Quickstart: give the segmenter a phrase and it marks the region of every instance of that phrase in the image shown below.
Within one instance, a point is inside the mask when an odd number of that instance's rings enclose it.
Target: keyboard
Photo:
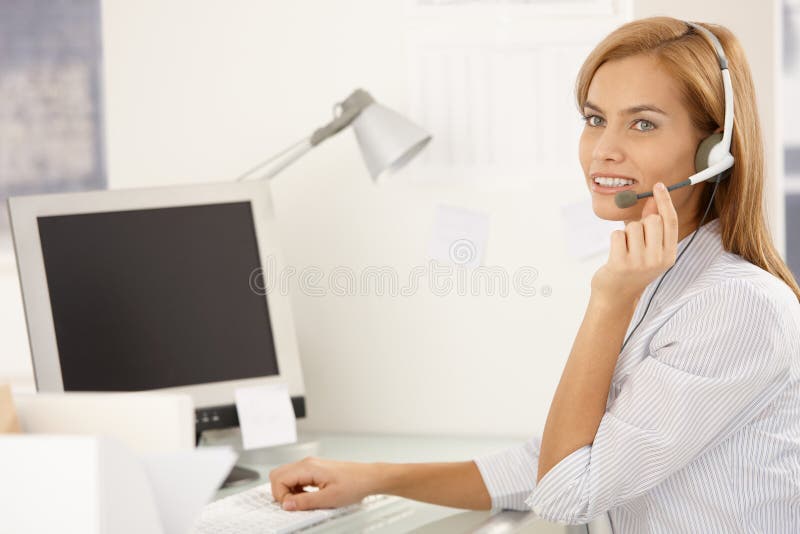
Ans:
[[[399,497],[383,495],[374,495],[366,497],[361,503],[339,508],[304,511],[284,511],[272,495],[269,484],[264,484],[209,503],[193,526],[192,534],[245,534],[249,533],[272,534],[281,534],[294,532],[331,519],[359,512],[375,510],[402,501]],[[306,488],[311,491],[317,488]]]

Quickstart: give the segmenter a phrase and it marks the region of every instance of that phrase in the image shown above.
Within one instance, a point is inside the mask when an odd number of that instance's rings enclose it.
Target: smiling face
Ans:
[[[615,192],[631,188],[636,193],[650,192],[659,180],[669,186],[686,179],[695,173],[694,161],[696,150],[704,134],[692,125],[688,111],[683,104],[678,83],[651,56],[638,55],[602,63],[592,78],[583,112],[587,119],[579,144],[579,155],[587,185],[590,189],[594,213],[603,220],[640,220],[645,198],[628,208],[618,208],[614,201]],[[682,187],[670,193],[678,215],[681,236],[698,224],[699,204],[704,183],[692,186]],[[619,181],[599,180],[612,186],[604,186],[595,182],[596,177],[626,177],[633,180],[633,185],[616,185]]]

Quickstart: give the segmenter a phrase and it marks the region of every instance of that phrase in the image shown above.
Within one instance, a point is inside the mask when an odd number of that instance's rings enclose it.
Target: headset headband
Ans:
[[[684,21],[689,27],[694,29],[706,37],[710,42],[714,49],[717,56],[723,79],[724,94],[725,105],[723,127],[723,137],[721,144],[724,148],[726,153],[730,153],[730,149],[734,114],[733,105],[733,91],[732,84],[728,67],[728,61],[721,43],[713,33],[704,27],[688,21]]]

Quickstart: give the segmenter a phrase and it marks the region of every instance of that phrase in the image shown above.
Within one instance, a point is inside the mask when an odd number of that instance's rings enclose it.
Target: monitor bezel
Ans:
[[[284,268],[269,183],[265,181],[218,183],[21,196],[8,198],[9,214],[37,392],[63,392],[64,388],[38,225],[38,217],[229,203],[246,201],[251,204],[257,244],[262,267],[267,257],[271,258],[270,267],[280,273]],[[156,390],[186,393],[192,397],[196,409],[224,407],[235,403],[235,390],[244,387],[281,382],[286,382],[294,404],[304,405],[305,392],[296,334],[289,296],[276,289],[265,294],[278,364],[279,375],[166,388]]]

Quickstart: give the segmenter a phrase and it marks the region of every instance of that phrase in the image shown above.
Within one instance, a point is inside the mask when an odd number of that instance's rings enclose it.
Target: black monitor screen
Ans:
[[[135,391],[274,375],[279,374],[266,297],[250,289],[250,274],[261,266],[250,202],[229,203],[70,215],[38,217],[38,223],[64,387],[68,391]]]

